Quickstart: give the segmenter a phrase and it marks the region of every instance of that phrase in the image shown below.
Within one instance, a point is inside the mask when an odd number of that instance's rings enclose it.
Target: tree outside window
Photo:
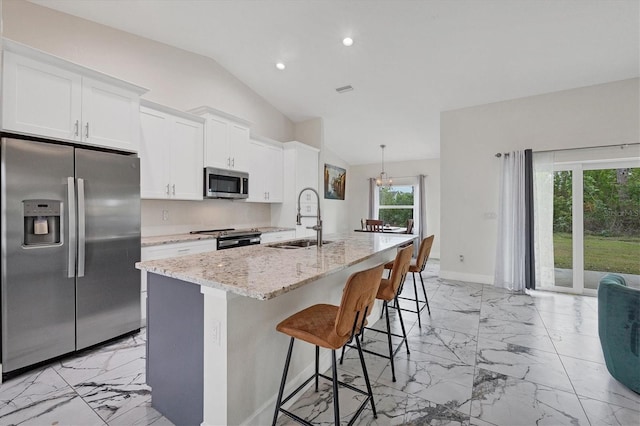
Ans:
[[[415,188],[411,185],[397,185],[389,187],[380,187],[378,196],[378,218],[384,221],[385,225],[402,227],[406,226],[408,219],[413,219],[415,206],[414,201],[414,194]]]

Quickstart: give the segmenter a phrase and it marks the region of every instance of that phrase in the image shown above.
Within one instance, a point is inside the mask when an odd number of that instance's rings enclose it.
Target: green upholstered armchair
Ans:
[[[640,289],[627,287],[625,280],[622,276],[614,274],[607,274],[600,281],[598,289],[598,312],[599,336],[607,368],[612,376],[635,392],[640,394]]]

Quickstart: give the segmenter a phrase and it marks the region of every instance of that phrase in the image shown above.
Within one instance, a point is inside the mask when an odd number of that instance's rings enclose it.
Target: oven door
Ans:
[[[219,237],[217,240],[217,249],[220,250],[239,247],[250,245],[260,244],[261,240],[260,235],[256,236],[239,237],[227,238],[223,238]]]

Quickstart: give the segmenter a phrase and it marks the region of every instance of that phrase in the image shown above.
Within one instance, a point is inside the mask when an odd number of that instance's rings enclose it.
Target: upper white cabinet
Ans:
[[[298,196],[303,188],[310,187],[317,191],[319,178],[318,169],[319,150],[310,146],[297,142],[288,142],[283,144],[284,150],[284,170],[283,200],[282,204],[272,206],[272,216],[275,225],[285,227],[296,227],[296,238],[311,236],[315,236],[317,232],[306,228],[316,224],[316,217],[302,217],[302,225],[296,225],[296,220]],[[300,199],[301,215],[306,216],[316,216],[318,207],[318,199],[312,191],[305,191]]]
[[[246,202],[279,203],[283,201],[283,151],[282,144],[277,142],[269,143],[251,139],[249,146],[249,160],[248,171],[250,175],[249,186],[249,196]]]
[[[11,132],[71,141],[83,144],[110,148],[137,153],[139,146],[139,97],[146,89],[89,69],[8,40],[4,40],[2,86],[3,90],[2,109],[2,129]]]
[[[249,154],[250,124],[246,121],[223,112],[206,106],[202,106],[189,111],[190,112],[206,119],[206,139],[204,149],[204,167],[215,167],[225,169],[232,169],[240,171],[247,172],[249,165]]]
[[[141,198],[188,200],[203,200],[203,167],[202,156],[204,136],[204,119],[160,105],[143,100],[140,107],[141,139],[140,148],[141,170]]]

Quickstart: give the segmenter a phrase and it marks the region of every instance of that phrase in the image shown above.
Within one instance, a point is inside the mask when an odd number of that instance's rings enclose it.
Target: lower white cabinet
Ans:
[[[281,241],[293,239],[296,237],[296,233],[293,229],[289,231],[283,231],[263,233],[261,236],[261,244],[267,244],[276,242]]]
[[[175,243],[152,246],[142,247],[141,252],[141,261],[156,260],[193,254],[212,251],[216,251],[216,239],[207,239],[180,243]],[[147,279],[147,274],[141,271],[141,326],[146,326],[146,319]]]

